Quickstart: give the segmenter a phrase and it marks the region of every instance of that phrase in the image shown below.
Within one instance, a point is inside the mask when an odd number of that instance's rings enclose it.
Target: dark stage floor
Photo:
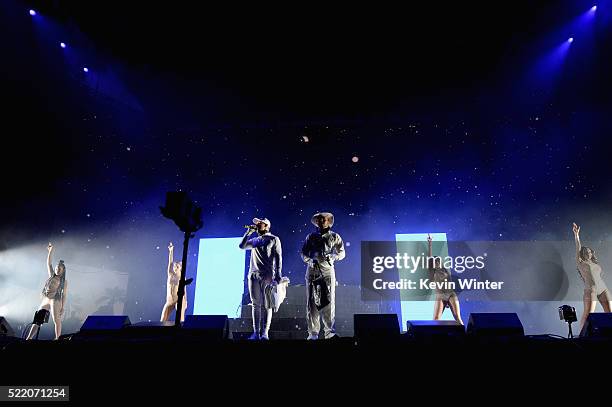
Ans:
[[[571,340],[547,336],[482,338],[465,336],[460,337],[400,338],[365,342],[346,337],[330,341],[308,342],[304,340],[256,342],[208,339],[192,335],[178,334],[153,332],[111,337],[96,335],[85,338],[73,337],[69,340],[28,342],[9,338],[3,340],[0,352],[5,384],[68,384],[71,388],[71,400],[90,402],[94,400],[120,400],[135,396],[140,399],[165,399],[181,394],[178,400],[199,396],[208,401],[213,394],[223,403],[232,400],[250,400],[249,391],[260,391],[267,388],[274,393],[296,398],[305,397],[305,387],[316,387],[315,402],[327,392],[342,398],[362,394],[377,397],[393,394],[405,401],[427,389],[428,397],[472,397],[504,396],[524,401],[531,398],[526,390],[557,389],[559,393],[572,390],[578,381],[584,380],[586,371],[595,381],[603,377],[594,373],[598,370],[605,372],[612,354],[612,339],[578,338]],[[440,386],[448,390],[448,394],[428,393]]]

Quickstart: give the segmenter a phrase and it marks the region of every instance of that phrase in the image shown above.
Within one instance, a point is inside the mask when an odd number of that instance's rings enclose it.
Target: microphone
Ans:
[[[247,229],[256,229],[256,226],[254,225],[244,225],[244,228]]]

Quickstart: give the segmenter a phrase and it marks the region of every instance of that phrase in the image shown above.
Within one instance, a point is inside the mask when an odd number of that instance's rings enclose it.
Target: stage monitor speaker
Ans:
[[[612,313],[590,313],[582,330],[580,334],[581,337],[585,337],[608,338],[612,337]]]
[[[227,339],[229,335],[229,324],[227,315],[187,315],[182,326],[185,331],[197,332],[198,336],[203,336],[209,339],[216,339],[218,340]]]
[[[407,335],[416,338],[439,337],[456,337],[465,335],[465,330],[464,326],[455,321],[426,320],[428,321],[407,321]]]
[[[108,316],[98,315],[89,315],[81,327],[80,332],[110,331],[118,331],[131,324],[129,317],[124,315],[120,316],[116,316],[112,315]]]
[[[12,328],[8,322],[4,317],[0,316],[0,336],[15,336],[15,334]]]
[[[376,340],[397,339],[400,335],[400,331],[398,319],[396,314],[354,314],[354,337],[360,340]]]
[[[500,337],[513,337],[524,336],[524,328],[517,314],[515,313],[470,313],[467,329],[467,334],[477,336]]]

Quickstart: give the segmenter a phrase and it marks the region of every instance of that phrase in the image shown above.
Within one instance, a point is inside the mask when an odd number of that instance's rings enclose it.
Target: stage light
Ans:
[[[84,67],[83,70],[85,73],[89,72],[88,68],[86,67]]]
[[[66,44],[64,42],[60,42],[60,47],[62,48],[66,48]]]
[[[572,38],[571,36],[567,41],[570,43],[572,43],[574,40],[573,36]]]
[[[591,9],[592,12],[595,12],[597,10],[597,6],[595,4]]]
[[[31,16],[35,16],[37,14],[35,10],[31,9],[30,8],[29,13]]]

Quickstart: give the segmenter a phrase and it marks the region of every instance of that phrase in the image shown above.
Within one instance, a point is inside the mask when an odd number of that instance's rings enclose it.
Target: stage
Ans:
[[[581,379],[579,373],[588,365],[591,374],[608,363],[612,354],[612,340],[580,338],[571,340],[544,336],[477,338],[472,337],[415,339],[401,337],[379,341],[361,341],[347,337],[329,341],[307,341],[303,340],[255,342],[225,340],[217,341],[182,335],[171,328],[164,332],[141,332],[137,335],[111,338],[95,337],[54,341],[23,342],[19,340],[4,341],[0,353],[2,365],[10,367],[5,383],[37,383],[71,385],[71,401],[122,400],[126,397],[148,400],[200,398],[210,401],[213,396],[223,403],[239,400],[248,401],[248,392],[257,388],[257,383],[268,382],[275,393],[298,398],[304,393],[302,387],[308,383],[321,387],[321,392],[336,400],[349,400],[360,395],[406,399],[417,393],[435,390],[442,382],[448,394],[426,393],[431,397],[440,400],[463,393],[473,399],[504,395],[504,399],[528,400],[533,398],[525,393],[529,389],[559,388],[559,392],[569,392],[572,388],[563,388],[564,372],[572,375],[572,385]],[[31,369],[41,363],[50,368],[40,371]],[[251,363],[256,358],[261,363],[256,366]]]

